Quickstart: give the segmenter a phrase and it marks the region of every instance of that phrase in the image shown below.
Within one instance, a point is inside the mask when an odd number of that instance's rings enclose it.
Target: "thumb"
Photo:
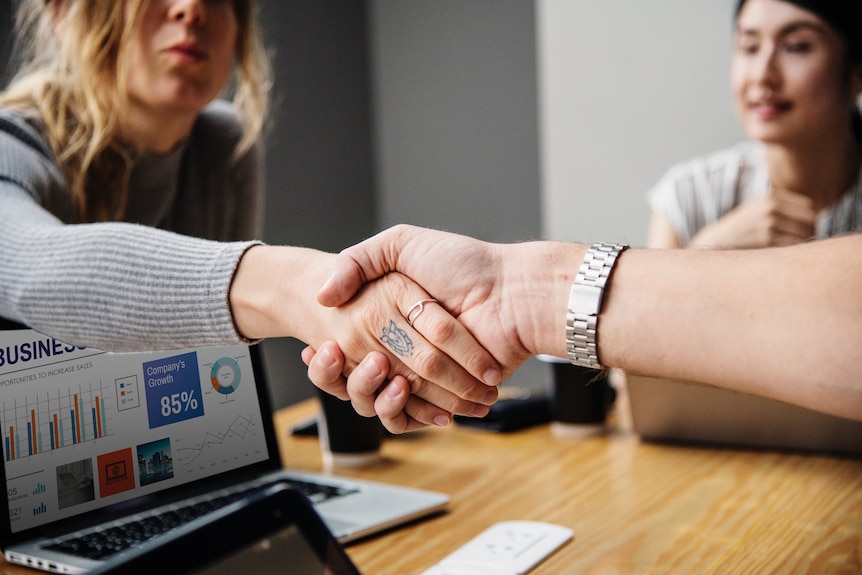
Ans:
[[[334,307],[346,303],[360,290],[365,283],[375,280],[392,271],[398,271],[399,257],[409,238],[418,234],[417,229],[406,225],[399,225],[384,231],[356,245],[343,250],[337,259],[334,272],[319,291],[317,298],[320,304],[329,307]]]
[[[336,307],[347,302],[361,289],[365,282],[376,278],[365,278],[361,268],[357,262],[348,256],[341,254],[337,258],[334,272],[319,290],[317,296],[318,303],[327,307]]]

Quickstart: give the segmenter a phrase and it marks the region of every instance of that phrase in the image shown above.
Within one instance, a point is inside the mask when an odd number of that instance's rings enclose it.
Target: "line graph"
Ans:
[[[244,440],[258,437],[257,424],[254,417],[249,418],[239,414],[224,431],[213,432],[207,431],[199,442],[190,446],[177,446],[175,461],[182,465],[189,465],[193,463],[206,453],[217,452],[220,458],[238,457],[239,453],[225,453],[226,450],[241,452]]]

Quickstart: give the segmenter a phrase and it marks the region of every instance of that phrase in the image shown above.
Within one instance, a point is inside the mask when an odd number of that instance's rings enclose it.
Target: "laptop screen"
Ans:
[[[119,505],[127,512],[134,502],[146,502],[154,494],[177,489],[244,468],[277,465],[278,455],[272,428],[271,414],[254,347],[238,346],[141,353],[111,353],[68,345],[29,329],[0,330],[0,432],[9,522],[3,534],[15,534]]]

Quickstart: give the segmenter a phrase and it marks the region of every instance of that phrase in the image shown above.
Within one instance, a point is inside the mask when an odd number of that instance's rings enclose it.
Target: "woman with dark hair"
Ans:
[[[737,112],[750,141],[674,166],[647,195],[652,212],[647,242],[650,247],[676,248],[681,247],[743,248],[792,244],[862,229],[862,120],[857,101],[862,88],[862,3],[857,0],[740,0],[735,13],[735,45],[730,76]]]

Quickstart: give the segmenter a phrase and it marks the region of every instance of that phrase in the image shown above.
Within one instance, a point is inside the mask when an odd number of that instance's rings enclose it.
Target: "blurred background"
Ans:
[[[267,142],[268,203],[265,241],[337,251],[395,223],[411,223],[462,233],[492,241],[517,241],[544,238],[584,242],[611,241],[644,245],[649,212],[643,195],[673,163],[735,143],[744,137],[731,106],[728,78],[734,0],[602,0],[259,0],[265,37],[274,59],[276,72],[275,102]],[[263,343],[277,408],[314,394],[299,355],[302,344],[286,337]],[[14,0],[0,0],[0,62],[8,62]],[[531,360],[505,385],[543,388],[544,369]]]

